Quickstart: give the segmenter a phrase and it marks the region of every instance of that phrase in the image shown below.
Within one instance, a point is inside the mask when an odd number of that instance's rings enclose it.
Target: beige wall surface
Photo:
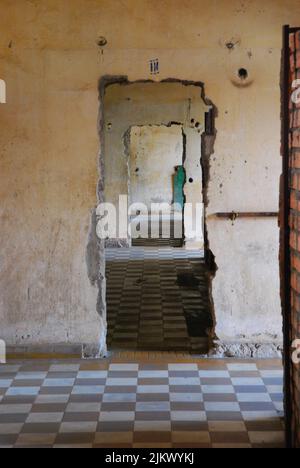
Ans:
[[[91,222],[91,211],[97,202],[98,161],[99,143],[97,128],[98,105],[98,79],[105,75],[126,75],[129,80],[174,78],[203,81],[206,95],[217,106],[216,137],[210,171],[208,215],[220,211],[277,211],[280,167],[280,66],[283,25],[300,23],[300,0],[114,0],[0,0],[0,76],[7,84],[7,103],[0,106],[0,336],[10,344],[83,343],[104,345],[105,318],[101,320],[96,308],[98,289],[95,281],[89,281],[86,254]],[[208,221],[208,236],[218,269],[212,285],[218,336],[224,340],[275,340],[281,332],[278,268],[278,230],[276,220],[241,220],[234,224],[211,217]],[[241,86],[236,72],[241,66],[248,70],[247,86]],[[159,58],[160,75],[150,76],[149,60]],[[97,45],[99,35],[108,39],[102,52]]]

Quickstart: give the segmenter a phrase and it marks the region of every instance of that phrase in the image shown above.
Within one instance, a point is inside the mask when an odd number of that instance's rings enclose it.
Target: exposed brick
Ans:
[[[300,126],[300,110],[298,109],[297,109],[293,111],[291,115],[291,127],[294,128],[299,128]]]
[[[295,129],[292,133],[291,143],[293,148],[300,148],[300,129]]]
[[[298,31],[294,34],[295,40],[295,46],[296,50],[300,50],[300,31]]]
[[[291,178],[290,185],[290,186],[293,190],[298,191],[300,188],[300,173],[294,173]]]
[[[296,45],[295,44],[295,36],[294,34],[290,34],[289,39],[289,48],[291,53],[293,53],[295,50]]]
[[[294,57],[294,55],[295,57],[294,52],[290,54],[290,71],[293,75],[295,73],[296,69],[296,67]]]
[[[300,48],[298,51],[297,49],[296,56],[296,68],[299,69],[300,69]]]
[[[291,192],[290,201],[290,207],[291,209],[296,211],[298,206],[297,197],[296,199],[295,191],[293,191]]]
[[[296,272],[300,273],[300,258],[295,256],[293,258],[293,267],[298,271]]]
[[[291,265],[290,288],[291,310],[291,316],[290,339],[300,338],[300,104],[294,104],[291,99],[289,103],[290,113],[290,128],[289,143],[290,153],[289,157],[290,185],[290,212],[289,221],[290,233]],[[291,423],[293,435],[293,446],[300,448],[300,367],[291,362],[291,379],[290,390],[292,398],[292,406]],[[299,32],[290,35],[290,56],[291,82],[300,78],[300,29]],[[283,222],[281,220],[281,247],[282,243],[284,228]],[[280,219],[283,220],[282,203],[280,204],[281,210]],[[282,251],[280,258],[284,258]]]
[[[292,164],[293,168],[298,169],[300,169],[300,150],[294,150],[292,154]]]
[[[298,216],[291,211],[289,219],[289,225],[291,232],[291,237],[293,233],[294,232],[296,233],[298,230],[299,221],[298,220]]]

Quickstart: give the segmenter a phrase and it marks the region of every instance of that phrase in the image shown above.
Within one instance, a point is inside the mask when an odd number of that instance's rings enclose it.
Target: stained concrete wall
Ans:
[[[97,309],[97,263],[90,278],[91,259],[86,264],[86,248],[91,228],[91,210],[96,204],[97,167],[99,144],[96,122],[98,113],[98,79],[105,75],[127,75],[129,80],[174,78],[204,81],[207,95],[217,107],[215,152],[211,160],[207,215],[220,211],[245,210],[277,210],[280,166],[280,65],[283,24],[297,25],[300,14],[299,0],[265,0],[213,2],[206,0],[138,0],[39,0],[0,0],[0,74],[7,84],[7,104],[0,106],[0,218],[1,226],[0,249],[0,334],[9,344],[68,343],[100,343],[103,350],[105,323],[101,323]],[[278,231],[276,219],[258,220],[240,220],[234,224],[211,217],[208,222],[208,235],[218,268],[213,284],[213,289],[218,337],[228,341],[274,341],[281,331],[278,272]],[[154,77],[150,75],[149,60],[159,58],[160,74]],[[240,66],[248,69],[249,79],[242,85],[237,75]],[[98,36],[105,36],[108,44],[102,51],[97,45]]]

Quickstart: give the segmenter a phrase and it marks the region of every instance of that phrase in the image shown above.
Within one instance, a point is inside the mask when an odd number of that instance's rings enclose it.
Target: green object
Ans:
[[[186,177],[185,176],[185,171],[183,166],[178,166],[177,165],[176,170],[174,177],[174,203],[180,205],[183,211],[184,205],[184,194],[183,189],[185,182]]]

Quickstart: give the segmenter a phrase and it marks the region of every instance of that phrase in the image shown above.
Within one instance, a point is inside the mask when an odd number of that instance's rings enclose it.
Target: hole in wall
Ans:
[[[227,42],[226,45],[227,49],[230,50],[234,49],[235,45],[233,42]]]
[[[97,40],[97,45],[100,47],[105,47],[108,43],[107,39],[103,36],[100,36]]]
[[[98,188],[98,197],[100,201],[104,199],[107,185],[106,177],[107,175],[107,161],[105,164],[105,156],[104,133],[108,130],[105,124],[105,114],[104,99],[107,88],[113,84],[117,84],[121,86],[129,86],[140,82],[130,83],[125,77],[105,77],[100,82],[100,108],[99,129],[101,145],[100,158],[100,178]],[[206,130],[202,136],[202,142],[201,147],[205,146],[205,153],[201,159],[201,168],[206,167],[203,171],[203,196],[205,208],[208,203],[206,194],[209,180],[209,159],[213,151],[213,143],[215,136],[213,117],[211,110],[209,116],[205,116],[205,123],[202,127]],[[211,283],[213,276],[212,272],[216,270],[216,266],[212,260],[214,258],[209,248],[209,244],[207,236],[207,231],[205,226],[205,256],[206,264],[210,266],[209,281],[210,283],[208,287],[209,293],[210,308],[213,322],[215,322],[212,297],[211,296]],[[204,102],[210,105],[212,104],[206,100],[202,83],[186,82],[179,80],[166,80],[155,84],[166,83],[181,83],[184,87],[189,85],[198,86],[199,90]],[[103,284],[101,290],[99,287],[98,313],[106,320],[106,313],[105,298],[103,295]],[[103,269],[103,255],[99,254],[100,262]],[[125,245],[121,242],[117,241],[115,246],[120,247]],[[210,339],[213,337],[213,326],[209,332]],[[196,287],[196,281],[194,285],[183,285],[187,288]],[[196,122],[195,119],[191,119],[191,123],[195,124],[195,121],[200,128],[200,122]],[[206,137],[210,138],[210,145],[206,145],[207,141]],[[134,168],[134,172],[138,172],[142,168]],[[195,180],[191,177],[188,182],[193,183]],[[144,280],[138,282],[143,284]],[[125,102],[129,103],[130,99]],[[193,313],[197,312],[196,309]],[[194,316],[191,318],[194,320]],[[205,211],[204,216],[205,219]]]
[[[246,68],[240,68],[238,71],[238,75],[241,80],[246,80],[248,77],[249,76],[248,72]]]

